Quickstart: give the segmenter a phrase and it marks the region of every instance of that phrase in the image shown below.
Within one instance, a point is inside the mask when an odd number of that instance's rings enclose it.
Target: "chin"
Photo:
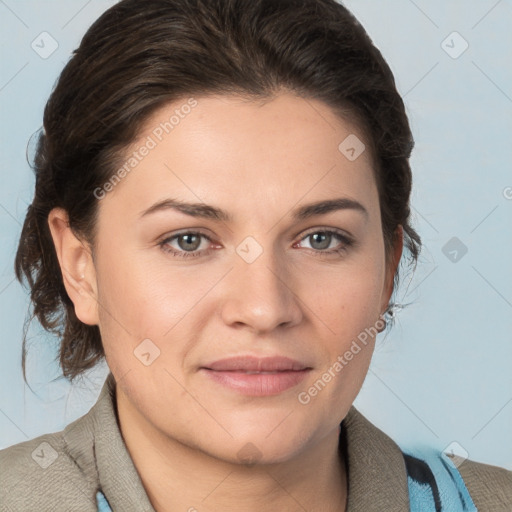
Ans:
[[[209,454],[232,464],[249,465],[249,466],[281,463],[294,458],[303,450],[307,441],[311,439],[311,436],[304,437],[304,435],[297,432],[293,434],[284,428],[282,433],[269,434],[268,430],[255,432],[251,436],[246,433],[242,435],[233,435],[233,439],[228,442],[222,441],[220,445],[215,442],[211,443],[203,447],[204,451]]]

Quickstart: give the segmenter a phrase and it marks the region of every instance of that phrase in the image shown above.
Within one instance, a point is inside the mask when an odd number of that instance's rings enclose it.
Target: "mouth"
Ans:
[[[268,374],[277,374],[281,372],[276,371],[270,372],[272,371],[241,371],[237,373],[243,373],[247,375],[259,374],[263,375]]]
[[[215,361],[204,366],[204,368],[215,371],[234,371],[243,372],[262,373],[288,371],[298,371],[311,368],[299,361],[283,356],[269,356],[265,357],[245,356],[235,356]]]
[[[237,356],[219,360],[200,368],[201,372],[208,376],[210,380],[232,391],[249,396],[269,396],[276,395],[296,386],[306,378],[312,368],[298,361],[283,356],[265,357],[261,358],[250,356]]]

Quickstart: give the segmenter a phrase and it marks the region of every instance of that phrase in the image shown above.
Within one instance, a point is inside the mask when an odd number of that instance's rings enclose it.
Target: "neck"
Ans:
[[[122,393],[116,393],[118,415],[122,436],[150,500],[156,512],[167,512],[178,510],[194,512],[229,511],[261,512],[265,510],[345,512],[347,499],[347,478],[343,453],[338,449],[339,439],[339,428],[335,429],[314,446],[308,448],[295,458],[275,464],[235,464],[212,456],[204,452],[184,444],[166,435],[151,425],[139,414]]]

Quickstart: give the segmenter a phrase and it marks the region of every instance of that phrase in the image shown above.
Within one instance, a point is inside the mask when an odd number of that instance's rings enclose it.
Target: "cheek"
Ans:
[[[172,367],[180,365],[187,353],[197,340],[204,326],[215,310],[215,306],[208,294],[225,272],[206,268],[201,272],[190,267],[167,265],[144,258],[138,258],[127,254],[114,265],[109,265],[106,254],[97,266],[100,329],[108,362],[124,373],[130,369],[138,367],[140,363],[134,357],[140,344],[149,339],[157,348],[152,350],[159,351],[157,362]]]
[[[159,308],[165,302],[159,299],[159,291],[151,277],[152,272],[144,272],[144,266],[139,264],[132,254],[124,254],[118,249],[114,250],[114,245],[108,245],[109,250],[104,250],[98,258],[96,264],[100,331],[103,342],[108,363],[116,377],[132,368],[132,366],[141,364],[134,358],[134,350],[146,339],[155,339],[162,328],[157,329],[156,319],[159,314]]]
[[[193,286],[194,282],[186,279],[186,273],[170,269],[143,258],[138,258],[136,254],[127,254],[118,259],[114,265],[106,257],[98,265],[98,292],[99,302],[103,306],[105,323],[118,322],[126,326],[126,330],[130,332],[135,336],[146,336],[150,333],[156,336],[161,336],[165,330],[170,328],[175,320],[181,317],[189,302],[189,298],[196,295]]]
[[[362,259],[357,264],[343,265],[315,276],[315,286],[308,285],[312,279],[302,278],[301,295],[314,312],[336,335],[337,339],[346,341],[377,321],[380,313],[379,309],[382,297],[384,275],[382,266],[379,261],[371,258]]]
[[[378,295],[371,280],[361,281],[352,273],[352,280],[338,283],[338,291],[330,296],[316,297],[318,306],[323,302],[320,321],[330,329],[322,329],[323,335],[320,347],[316,350],[324,352],[323,363],[311,380],[307,389],[302,389],[303,394],[298,397],[301,404],[309,404],[310,411],[322,411],[328,416],[334,410],[346,413],[358,394],[368,371],[374,348],[378,325]]]
[[[312,306],[314,322],[324,326],[321,330],[324,334],[322,343],[325,354],[325,363],[316,376],[321,380],[320,387],[325,383],[329,390],[324,394],[323,400],[334,405],[351,403],[357,394],[367,373],[374,347],[377,331],[381,324],[379,317],[383,278],[383,267],[378,260],[370,258],[362,259],[358,264],[339,268],[337,272],[332,271],[323,278],[316,277],[316,285],[309,291],[309,295],[304,295]]]

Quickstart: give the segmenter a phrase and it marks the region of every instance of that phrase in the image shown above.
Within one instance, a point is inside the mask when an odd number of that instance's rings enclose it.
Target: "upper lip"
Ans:
[[[269,371],[298,371],[311,368],[300,362],[290,358],[281,356],[262,357],[248,356],[235,356],[222,359],[203,366],[203,368],[218,371],[260,371],[264,372]]]

